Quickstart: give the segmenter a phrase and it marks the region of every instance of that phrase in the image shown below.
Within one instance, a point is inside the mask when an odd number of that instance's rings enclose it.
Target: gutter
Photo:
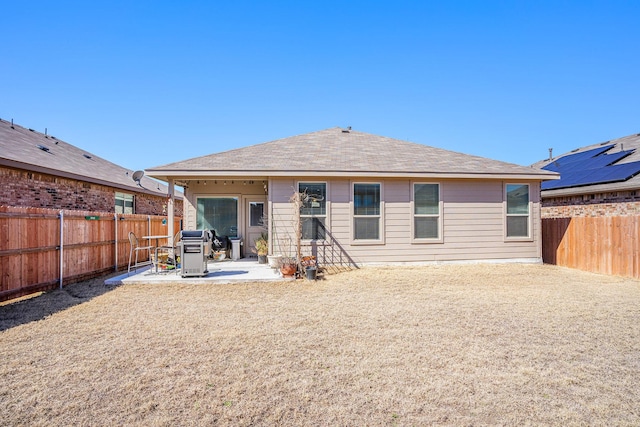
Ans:
[[[4,158],[0,159],[0,165],[23,170],[36,172],[69,179],[77,180],[127,191],[133,191],[155,196],[166,196],[167,192],[159,191],[153,191],[140,186],[134,185],[128,186],[120,183],[93,178],[88,176],[75,174],[57,169],[51,169],[37,165],[20,162]],[[182,195],[176,194],[176,197],[182,199]]]
[[[602,185],[587,186],[564,188],[565,189],[545,190],[541,190],[541,198],[548,198],[594,194],[608,192],[628,191],[639,190],[640,188],[640,183],[636,182],[637,183],[631,183],[627,185],[614,187],[610,186],[606,187]]]
[[[171,177],[179,180],[193,178],[210,177],[247,177],[256,176],[261,178],[266,177],[303,177],[308,176],[315,177],[319,176],[328,177],[371,177],[394,178],[413,178],[417,177],[424,178],[469,179],[514,179],[543,181],[560,179],[560,175],[556,172],[536,173],[528,174],[522,173],[482,173],[460,172],[456,173],[442,172],[387,172],[365,171],[334,171],[312,170],[288,171],[254,171],[208,170],[196,171],[174,170],[157,170],[149,169],[144,172],[149,176],[166,181]]]

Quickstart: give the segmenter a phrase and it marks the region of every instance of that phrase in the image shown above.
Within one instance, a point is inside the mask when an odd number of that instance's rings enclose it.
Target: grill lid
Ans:
[[[211,236],[209,230],[182,230],[180,233],[180,240],[187,241],[211,241]]]

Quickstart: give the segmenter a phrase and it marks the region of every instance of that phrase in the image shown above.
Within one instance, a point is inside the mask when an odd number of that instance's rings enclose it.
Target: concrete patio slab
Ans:
[[[279,271],[270,267],[266,264],[259,264],[256,259],[249,259],[214,261],[209,261],[207,265],[208,271],[207,275],[202,277],[182,277],[179,271],[163,271],[156,273],[151,267],[140,268],[135,272],[127,273],[107,279],[104,285],[141,284],[152,284],[156,283],[161,284],[196,284],[219,283],[247,282],[260,281],[279,281],[284,280]]]

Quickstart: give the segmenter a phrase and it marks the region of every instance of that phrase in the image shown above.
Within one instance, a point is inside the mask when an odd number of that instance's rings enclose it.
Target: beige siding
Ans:
[[[411,243],[411,203],[412,181],[397,179],[379,180],[371,179],[337,180],[326,179],[328,186],[328,221],[327,226],[334,238],[357,263],[420,262],[431,261],[541,259],[540,228],[539,183],[530,181],[531,215],[531,239],[524,241],[505,241],[504,192],[505,181],[447,180],[428,180],[440,183],[443,203],[443,241],[439,243]],[[384,207],[384,244],[364,244],[352,241],[351,192],[351,182],[382,182]],[[271,197],[276,237],[281,240],[281,247],[294,247],[291,225],[293,213],[289,200],[296,182],[292,180],[272,180]]]
[[[295,181],[291,179],[271,180],[269,198],[271,222],[272,227],[271,232],[271,239],[272,253],[281,254],[288,256],[294,256],[296,252],[295,245],[294,218],[292,205],[289,200],[293,194],[294,190]]]

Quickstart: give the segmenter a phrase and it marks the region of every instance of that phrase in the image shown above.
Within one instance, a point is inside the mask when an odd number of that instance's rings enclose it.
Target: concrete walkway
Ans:
[[[105,281],[105,285],[139,284],[143,283],[148,284],[165,284],[169,283],[176,284],[195,284],[218,283],[248,282],[263,281],[280,281],[288,279],[283,279],[279,271],[270,267],[266,264],[258,264],[256,259],[247,258],[238,260],[209,261],[207,265],[208,269],[208,275],[201,277],[181,277],[180,271],[163,271],[156,273],[151,267],[138,268],[137,272],[131,271],[131,273],[113,277]]]

